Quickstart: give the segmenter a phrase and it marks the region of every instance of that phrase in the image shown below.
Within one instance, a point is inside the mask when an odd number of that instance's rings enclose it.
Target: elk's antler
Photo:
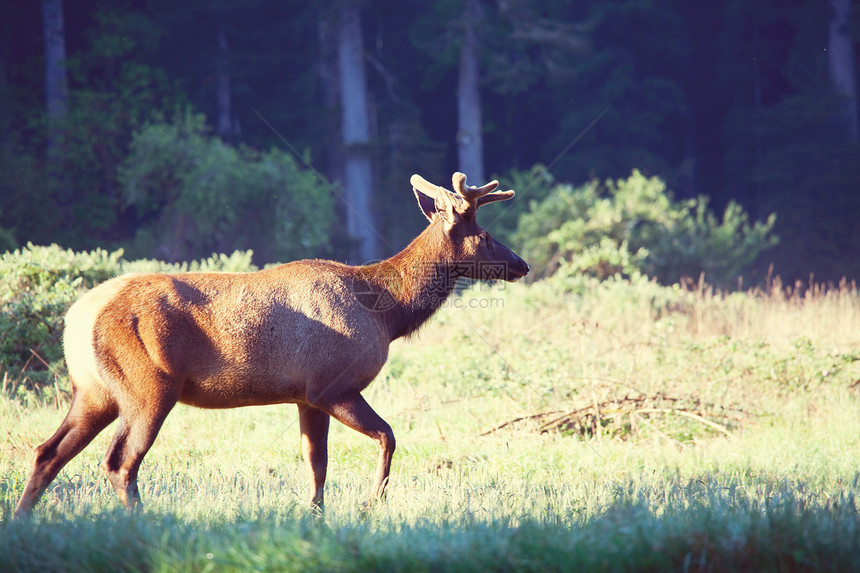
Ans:
[[[495,191],[499,184],[496,180],[490,182],[480,187],[466,186],[466,175],[460,172],[455,172],[452,179],[454,193],[442,187],[432,184],[419,175],[413,174],[410,180],[414,188],[433,198],[455,206],[462,211],[474,210],[483,205],[491,202],[511,199],[515,194],[513,190],[503,191]],[[466,203],[465,207],[461,203],[464,199]]]
[[[513,190],[503,191],[495,191],[500,183],[496,179],[480,187],[466,186],[466,175],[460,172],[455,172],[452,178],[453,190],[463,197],[472,208],[476,209],[485,204],[496,201],[511,199],[515,194]]]
[[[438,196],[449,196],[453,195],[450,191],[442,187],[432,184],[418,174],[413,174],[410,179],[410,182],[414,188],[426,194],[431,197],[435,198]]]

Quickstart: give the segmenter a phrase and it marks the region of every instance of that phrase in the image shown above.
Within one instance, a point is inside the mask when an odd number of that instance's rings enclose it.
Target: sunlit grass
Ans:
[[[852,554],[860,544],[856,500],[860,484],[856,453],[860,447],[860,323],[858,295],[848,287],[786,297],[780,292],[722,295],[703,288],[671,291],[651,284],[593,283],[585,291],[547,282],[495,291],[471,289],[463,297],[502,296],[504,309],[447,308],[413,340],[395,342],[389,363],[365,395],[394,429],[398,442],[387,499],[362,513],[375,465],[376,447],[369,439],[335,423],[331,432],[325,521],[312,518],[307,501],[310,495],[300,455],[296,407],[282,406],[211,412],[179,406],[172,412],[140,472],[143,512],[127,517],[98,467],[113,432],[110,428],[63,470],[27,522],[9,521],[29,468],[31,449],[54,431],[64,414],[52,398],[25,407],[9,400],[0,401],[4,429],[0,444],[0,569],[19,570],[506,570],[850,570],[860,568]],[[626,435],[598,432],[584,439],[555,432],[541,434],[526,421],[491,431],[508,421],[546,411],[564,411],[627,397],[659,395],[742,411],[719,432],[691,417],[642,414]]]

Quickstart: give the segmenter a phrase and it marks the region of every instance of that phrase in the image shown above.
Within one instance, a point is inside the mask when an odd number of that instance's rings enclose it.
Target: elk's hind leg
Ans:
[[[75,389],[69,411],[57,431],[45,442],[36,448],[33,469],[15,511],[15,516],[20,517],[29,513],[35,504],[62,468],[91,442],[93,438],[117,417],[117,408],[114,402],[101,396],[88,395]]]
[[[119,426],[101,466],[125,507],[131,510],[141,503],[137,482],[138,472],[144,457],[152,445],[167,415],[177,401],[176,396],[153,395],[131,403],[125,402],[120,405]]]

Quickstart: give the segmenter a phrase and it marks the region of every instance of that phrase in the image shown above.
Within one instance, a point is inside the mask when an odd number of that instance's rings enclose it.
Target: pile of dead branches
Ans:
[[[602,436],[624,440],[642,436],[647,433],[678,441],[686,441],[719,434],[730,436],[738,426],[752,417],[740,407],[725,407],[707,403],[697,398],[681,398],[658,393],[652,396],[629,395],[600,402],[594,400],[590,403],[568,411],[556,410],[515,418],[485,432],[484,436],[506,429],[518,429],[527,428],[542,434],[556,432],[561,434],[587,438]]]

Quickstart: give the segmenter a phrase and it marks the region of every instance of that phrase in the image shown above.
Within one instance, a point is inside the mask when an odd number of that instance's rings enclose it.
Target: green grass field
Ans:
[[[472,288],[446,307],[412,340],[395,342],[387,367],[364,394],[394,429],[398,442],[387,499],[362,512],[375,466],[376,447],[370,440],[336,423],[332,424],[325,519],[314,518],[307,503],[310,494],[299,452],[297,413],[294,405],[209,412],[180,406],[173,411],[141,468],[140,483],[145,510],[127,516],[98,467],[112,434],[110,427],[60,474],[28,520],[10,520],[29,470],[32,448],[49,436],[63,418],[68,396],[49,393],[26,404],[0,397],[0,571],[370,571],[553,571],[860,571],[860,522],[856,497],[860,490],[860,298],[853,287],[770,290],[724,295],[705,288],[666,288],[643,282],[566,283],[560,278],[537,283]]]

